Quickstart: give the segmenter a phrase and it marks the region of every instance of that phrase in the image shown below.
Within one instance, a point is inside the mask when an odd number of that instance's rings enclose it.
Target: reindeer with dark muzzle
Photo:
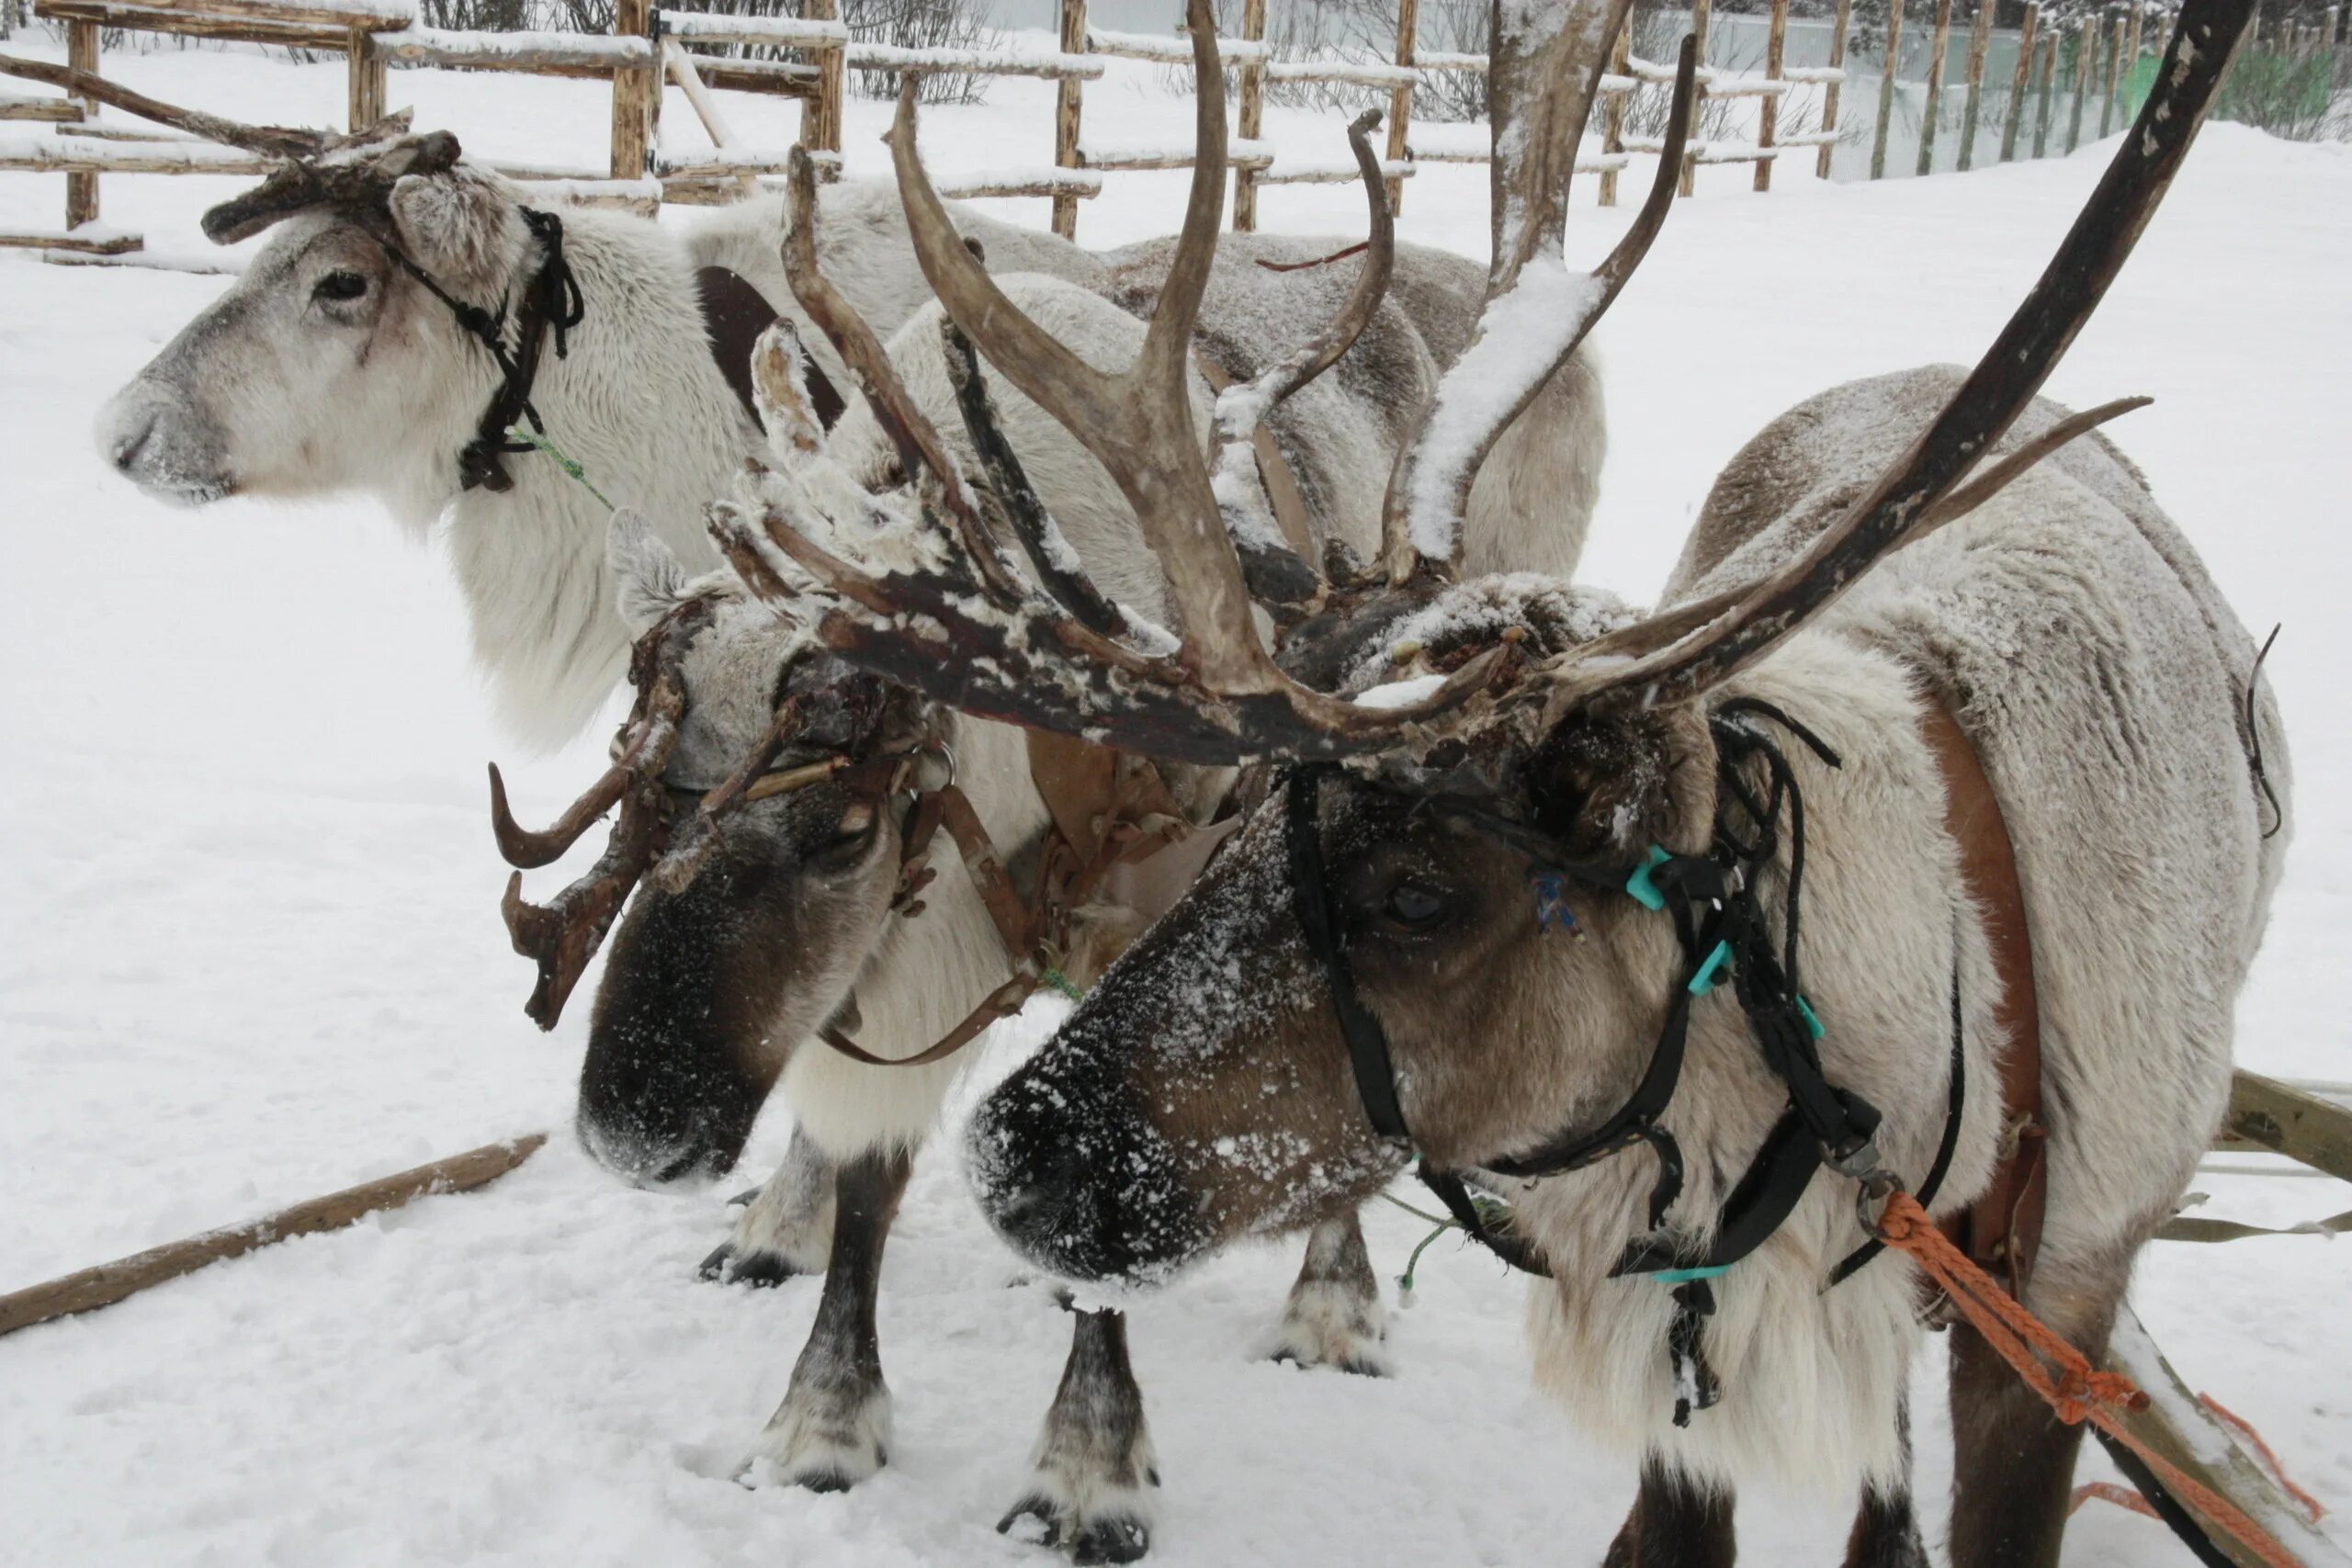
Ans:
[[[813,633],[845,659],[964,706],[1201,766],[1282,761],[1286,773],[1193,890],[1114,965],[1050,1043],[985,1102],[968,1134],[980,1203],[1016,1248],[1068,1276],[1149,1283],[1240,1237],[1308,1225],[1363,1201],[1415,1160],[1465,1227],[1530,1272],[1537,1377],[1644,1461],[1640,1498],[1607,1557],[1613,1568],[1728,1564],[1736,1483],[1829,1477],[1861,1488],[1849,1568],[1917,1568],[1927,1561],[1912,1510],[1904,1388],[1928,1303],[1912,1258],[1883,1247],[1896,1193],[1951,1225],[2031,1312],[2097,1360],[2140,1247],[2170,1213],[2227,1100],[2233,1004],[2260,938],[2290,826],[2286,752],[2251,640],[2132,465],[2089,429],[2133,403],[2073,415],[2035,395],[2134,244],[2187,151],[2249,13],[2246,0],[2190,0],[2141,117],[2034,292],[1973,371],[1934,367],[1836,388],[1776,420],[1718,479],[1663,610],[1643,616],[1606,594],[1531,577],[1453,580],[1462,497],[1521,387],[1575,345],[1640,255],[1633,242],[1588,280],[1562,267],[1560,191],[1625,0],[1510,1],[1496,12],[1497,242],[1487,316],[1393,477],[1383,571],[1329,585],[1273,660],[1261,646],[1205,479],[1171,449],[1130,455],[1185,640],[1176,652],[1084,649],[1056,631],[1071,611],[1039,592],[993,593],[937,527],[942,566],[893,558],[808,508],[759,543],[814,571],[833,596]],[[1964,1327],[1953,1343],[1956,1568],[2056,1563],[2077,1439]],[[1104,416],[1084,385],[972,281],[942,299],[1006,376],[1081,431]],[[1677,160],[1670,150],[1635,242],[1656,226]]]
[[[609,546],[626,620],[644,630],[633,674],[639,699],[606,776],[547,834],[525,833],[494,798],[500,844],[517,867],[546,864],[606,810],[620,810],[605,859],[545,909],[507,899],[515,944],[542,964],[533,1015],[549,1021],[642,875],[601,983],[582,1078],[580,1135],[600,1162],[649,1185],[707,1178],[732,1166],[772,1090],[840,1168],[831,1199],[831,1251],[817,1326],[757,1453],[781,1478],[824,1489],[854,1483],[882,1464],[889,1424],[874,1323],[879,1259],[912,1154],[964,1059],[957,1052],[1048,979],[1084,984],[1188,883],[1236,818],[1211,825],[1234,784],[1231,769],[1148,763],[955,711],[899,680],[854,671],[820,646],[793,592],[830,579],[781,551],[782,517],[821,513],[880,552],[943,565],[927,520],[945,517],[992,589],[1016,593],[1030,572],[1080,606],[1055,635],[1143,669],[1171,600],[1155,558],[1132,525],[1154,502],[1125,486],[1130,449],[1183,450],[1205,484],[1200,438],[1216,412],[1192,362],[1196,335],[1234,341],[1259,321],[1218,288],[1222,151],[1206,159],[1148,326],[1049,280],[989,276],[914,163],[910,101],[895,139],[917,255],[942,288],[984,288],[1102,383],[1125,421],[1111,430],[1068,431],[1121,491],[1125,530],[1049,507],[1030,462],[1046,445],[1014,443],[970,344],[936,308],[920,311],[886,348],[818,265],[813,181],[798,163],[787,267],[795,292],[865,389],[868,401],[827,434],[815,422],[788,334],[764,339],[754,363],[770,457],[710,522],[737,574],[695,581],[637,519],[616,519]],[[1031,1515],[1081,1560],[1128,1560],[1145,1551],[1153,1461],[1116,1312],[1080,1313],[1069,1366],[1047,1423],[1033,1488],[1005,1521]],[[1374,229],[1358,267],[1334,276],[1332,328],[1226,394],[1260,420],[1348,354],[1356,356],[1319,389],[1344,405],[1374,401],[1400,435],[1425,394],[1382,369],[1412,364],[1412,325],[1385,296],[1397,250],[1365,118],[1351,129]],[[1354,1213],[1335,1211],[1317,1231],[1273,1347],[1277,1358],[1378,1371],[1383,1312]],[[1263,450],[1238,426],[1217,446],[1212,519],[1237,540],[1257,590],[1295,620],[1317,581],[1266,501]],[[1378,542],[1379,468],[1310,439],[1297,466],[1315,555],[1367,553]],[[1471,509],[1480,549],[1510,558],[1510,541],[1481,536],[1480,516],[1541,527],[1507,486]],[[1200,64],[1202,137],[1223,136],[1214,55]],[[1016,389],[1008,399],[1025,425],[1050,419]],[[961,439],[950,446],[933,414],[957,416]]]

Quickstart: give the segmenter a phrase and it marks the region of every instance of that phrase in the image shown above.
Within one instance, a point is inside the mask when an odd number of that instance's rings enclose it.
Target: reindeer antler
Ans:
[[[675,606],[639,640],[632,655],[630,675],[638,698],[615,743],[615,763],[548,831],[533,833],[514,824],[498,768],[491,766],[492,828],[503,853],[515,870],[500,905],[516,952],[537,962],[539,980],[525,1010],[544,1030],[552,1030],[570,994],[638,880],[667,847],[661,776],[678,740],[684,697],[681,666],[687,649],[713,615],[710,600],[696,594]],[[590,871],[541,908],[521,897],[521,872],[551,863],[616,804],[621,813],[604,852]]]
[[[852,660],[970,712],[1065,732],[1102,734],[1138,752],[1225,764],[1266,755],[1334,757],[1384,749],[1472,700],[1515,654],[1498,647],[1468,661],[1419,700],[1396,708],[1365,707],[1301,685],[1277,666],[1251,625],[1251,583],[1295,604],[1315,579],[1292,555],[1254,533],[1240,484],[1249,435],[1266,412],[1342,355],[1377,308],[1393,265],[1394,231],[1363,118],[1350,129],[1373,217],[1364,268],[1335,320],[1299,351],[1220,399],[1214,468],[1200,455],[1190,415],[1189,341],[1215,255],[1226,164],[1222,80],[1206,0],[1188,0],[1198,94],[1194,177],[1182,231],[1136,362],[1117,376],[1095,370],[1020,311],[960,241],[916,153],[914,96],[903,93],[890,144],[918,259],[950,318],[995,367],[1075,435],[1117,481],[1162,568],[1182,639],[1172,656],[1114,632],[1083,574],[1004,581],[1011,557],[979,546],[952,502],[945,508],[956,527],[928,530],[935,554],[916,565],[848,558],[810,530],[825,509],[768,506],[755,526],[741,513],[714,520],[719,538],[754,593],[789,595],[805,571],[835,601],[817,621],[820,637]],[[1512,126],[1498,129],[1505,178],[1535,183],[1567,168],[1597,76],[1570,103],[1540,74],[1574,56],[1563,44],[1505,58],[1532,121],[1567,150],[1521,155]],[[811,310],[856,367],[885,430],[936,476],[944,498],[959,489],[926,446],[901,387],[830,306]],[[1557,231],[1562,193],[1511,208],[1539,213],[1498,252],[1498,299]],[[1597,61],[1627,0],[1590,0],[1576,12]],[[1640,239],[1623,246],[1598,294],[1613,296],[1666,208],[1654,197]],[[1017,533],[1035,500],[1018,476],[985,457]],[[799,197],[792,250],[812,273],[814,210]],[[965,396],[964,414],[980,450],[990,452],[985,399]],[[1679,157],[1687,113],[1678,114],[1665,164]],[[1678,99],[1687,107],[1693,65],[1687,54]]]
[[[321,137],[321,144],[274,171],[260,185],[206,211],[201,221],[205,235],[219,244],[233,244],[296,213],[323,205],[382,210],[394,183],[407,175],[428,175],[444,172],[458,164],[462,152],[456,136],[445,130],[410,135],[411,110],[403,109],[362,130],[338,137]]]
[[[1885,469],[1860,500],[1800,554],[1745,591],[1645,623],[1562,656],[1543,673],[1545,726],[1579,708],[1669,704],[1694,698],[1755,661],[1831,604],[1882,558],[1981,501],[2058,446],[2143,401],[2121,400],[2064,422],[1957,495],[1953,491],[2031,401],[2103,297],[2155,211],[2193,141],[2251,13],[2253,0],[2186,0],[2148,99],[2103,177],[2034,288],[1924,434]]]

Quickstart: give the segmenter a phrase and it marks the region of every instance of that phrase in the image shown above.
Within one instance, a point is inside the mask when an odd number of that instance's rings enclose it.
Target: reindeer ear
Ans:
[[[529,237],[512,199],[496,181],[476,169],[460,166],[401,176],[391,187],[388,208],[402,245],[416,263],[445,288],[462,296],[493,294],[518,267]]]
[[[632,637],[640,636],[686,595],[687,574],[682,562],[654,531],[648,519],[632,508],[616,509],[607,527],[606,561],[616,586],[618,613]]]
[[[1713,772],[1711,744],[1702,715],[1689,706],[1600,720],[1574,717],[1555,729],[1527,768],[1529,795],[1536,824],[1577,859],[1605,863],[1633,863],[1654,844],[1682,853],[1704,848],[1713,818]]]

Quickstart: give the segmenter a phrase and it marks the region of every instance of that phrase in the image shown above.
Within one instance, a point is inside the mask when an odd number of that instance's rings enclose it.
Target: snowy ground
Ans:
[[[1,726],[12,739],[0,800],[0,1291],[533,1127],[559,1129],[548,1149],[496,1187],[265,1251],[94,1315],[0,1339],[0,1562],[30,1563],[1005,1563],[1044,1561],[993,1534],[1058,1371],[1066,1322],[982,1232],[947,1157],[925,1161],[889,1254],[880,1325],[899,1416],[891,1468],[847,1496],[741,1489],[727,1477],[778,1398],[817,1299],[809,1280],[763,1294],[694,1283],[693,1264],[722,1234],[719,1203],[628,1191],[590,1167],[566,1132],[582,1018],[542,1039],[520,1014],[529,977],[500,931],[480,766],[516,750],[489,730],[445,569],[363,503],[166,513],[107,474],[85,434],[97,402],[223,285],[218,277],[54,268],[0,258]],[[2207,132],[2165,213],[2052,387],[2076,404],[2142,391],[2159,400],[2118,429],[2251,626],[2287,625],[2272,670],[2296,744],[2303,830],[2240,1025],[2244,1060],[2290,1076],[2352,1078],[2335,984],[2352,926],[2352,727],[2329,690],[2352,656],[2338,603],[2352,565],[2345,410],[2352,347],[2352,149],[2285,146],[2227,125]],[[1425,1258],[1419,1303],[1396,1318],[1393,1381],[1282,1371],[1249,1358],[1296,1263],[1287,1247],[1227,1258],[1137,1310],[1133,1338],[1167,1481],[1159,1563],[1593,1563],[1629,1496],[1631,1473],[1522,1387],[1517,1284],[1446,1244]],[[1772,412],[1839,378],[1977,352],[2029,284],[2105,163],[2104,147],[2077,158],[1928,181],[1747,194],[1747,171],[1706,171],[1608,326],[1613,448],[1588,575],[1638,595],[1658,581],[1716,466]],[[2138,1305],[2190,1378],[2262,1426],[2306,1487],[2352,1509],[2352,1359],[2341,1325],[2352,1251],[2301,1239],[2155,1249],[2142,1269]],[[483,150],[571,158],[600,143],[606,104],[593,87],[396,73],[392,95]],[[119,74],[150,92],[287,122],[339,113],[341,73],[208,53],[125,59]],[[1030,85],[1004,83],[985,107],[934,116],[930,141],[948,166],[1044,162],[1049,121]],[[1833,1562],[1849,1499],[1752,1495],[1740,1515],[1748,1562]],[[1412,182],[1402,227],[1416,241],[1484,247],[1484,171],[1433,169]],[[109,179],[107,219],[183,249],[223,181]],[[1168,228],[1182,178],[1115,175],[1081,232],[1104,246]],[[2214,1212],[2275,1224],[2352,1203],[2336,1183],[2211,1178]],[[2100,1506],[2079,1517],[2067,1560],[2085,1568],[2177,1560],[2153,1523]],[[1184,116],[1138,72],[1090,90],[1090,118],[1175,141]],[[1347,190],[1269,192],[1269,226],[1352,233],[1359,198]],[[593,767],[601,736],[519,769],[518,799],[567,797]],[[0,177],[0,224],[56,222],[57,179]],[[1597,258],[1623,221],[1579,191],[1571,250]],[[1419,1228],[1392,1211],[1372,1216],[1378,1265],[1393,1273]],[[1922,1436],[1923,1490],[1941,1495],[1949,1447],[1933,1413]],[[859,102],[850,121],[853,167],[873,167],[879,110]],[[789,141],[789,110],[739,109],[756,140]],[[1274,114],[1269,134],[1339,141],[1335,124]],[[781,1149],[782,1117],[762,1128],[755,1161]]]

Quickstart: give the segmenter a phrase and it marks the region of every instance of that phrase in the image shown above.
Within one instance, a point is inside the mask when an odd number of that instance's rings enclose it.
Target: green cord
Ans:
[[[1040,976],[1045,985],[1073,1001],[1081,1000],[1084,993],[1057,967],[1047,967]]]
[[[1418,1265],[1422,1255],[1445,1231],[1464,1229],[1458,1221],[1422,1210],[1385,1191],[1377,1195],[1385,1201],[1432,1225],[1431,1231],[1412,1249],[1404,1271],[1396,1278],[1401,1298],[1408,1305],[1412,1295]],[[1482,1222],[1491,1230],[1509,1224],[1511,1213],[1509,1204],[1485,1194],[1473,1195],[1472,1202]]]
[[[517,441],[551,457],[567,475],[584,488],[610,511],[616,510],[613,502],[589,480],[582,465],[560,449],[545,435],[517,423],[507,432],[509,439]]]

